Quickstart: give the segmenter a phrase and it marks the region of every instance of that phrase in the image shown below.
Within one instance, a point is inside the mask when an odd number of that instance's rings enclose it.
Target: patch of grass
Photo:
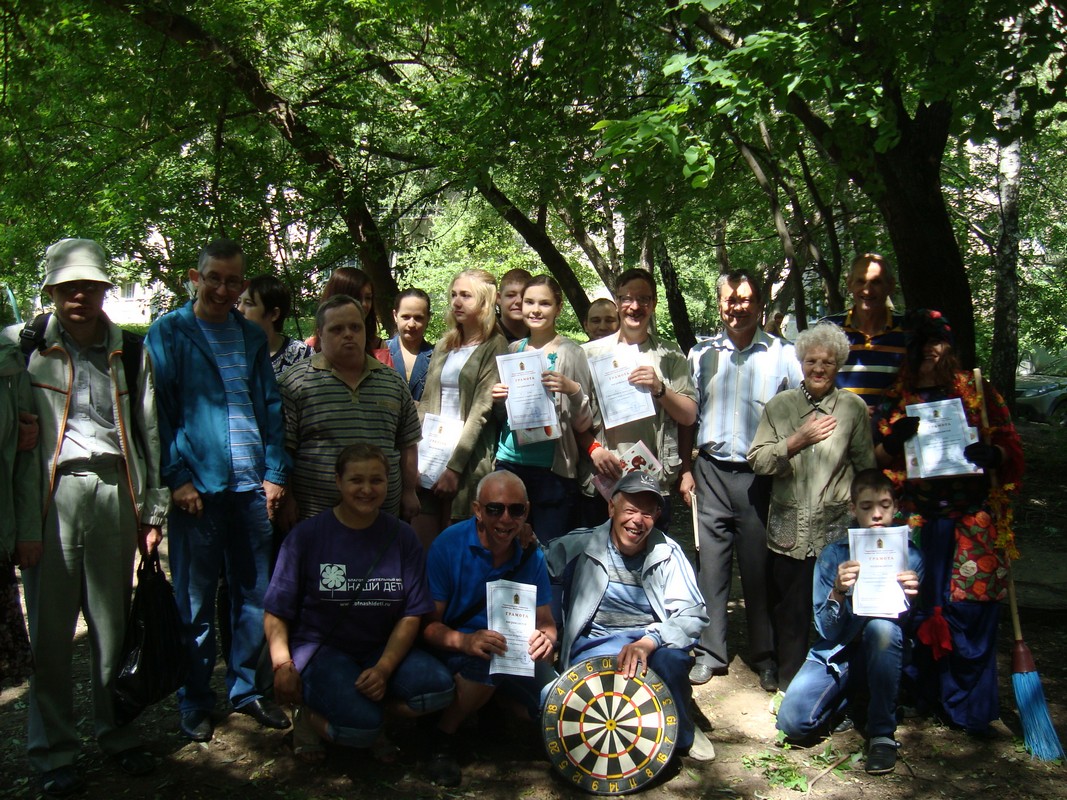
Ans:
[[[808,791],[808,778],[801,770],[799,766],[783,753],[775,753],[764,751],[753,755],[746,755],[742,757],[741,762],[744,767],[748,769],[758,770],[771,785],[803,792]]]

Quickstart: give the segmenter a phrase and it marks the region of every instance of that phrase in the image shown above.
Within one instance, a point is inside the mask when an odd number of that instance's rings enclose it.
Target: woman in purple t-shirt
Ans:
[[[435,711],[450,705],[454,690],[452,677],[437,659],[412,646],[418,634],[422,615],[434,608],[426,583],[424,554],[412,527],[381,511],[388,487],[388,463],[380,448],[357,443],[342,450],[334,467],[341,503],[296,526],[284,541],[265,601],[264,624],[274,670],[275,697],[278,702],[294,704],[294,753],[306,763],[317,763],[325,757],[324,742],[369,749],[381,733],[385,695],[403,700],[412,716]]]

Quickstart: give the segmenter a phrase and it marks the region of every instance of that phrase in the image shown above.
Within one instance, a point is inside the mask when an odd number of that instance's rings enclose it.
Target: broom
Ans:
[[[1012,683],[1020,719],[1022,723],[1025,744],[1032,757],[1044,761],[1065,760],[1065,752],[1053,725],[1039,675],[1031,651],[1023,639],[1020,621],[1017,599],[1010,558],[1007,558],[1008,594],[1015,643],[1012,650]],[[974,374],[983,430],[989,430],[989,423],[980,369],[974,368]],[[988,473],[991,485],[995,490],[998,486],[998,477],[992,469]],[[994,514],[999,518],[1002,510],[999,501],[991,503]]]

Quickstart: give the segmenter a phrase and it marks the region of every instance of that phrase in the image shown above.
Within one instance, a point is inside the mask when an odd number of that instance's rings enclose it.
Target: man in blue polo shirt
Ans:
[[[885,257],[871,253],[864,253],[855,258],[851,265],[847,287],[853,296],[853,307],[847,312],[824,318],[843,328],[850,342],[850,352],[847,362],[838,370],[837,387],[858,394],[872,410],[880,401],[883,393],[894,381],[903,359],[906,344],[901,315],[893,314],[886,301],[895,291],[895,277]]]
[[[507,652],[506,638],[499,632],[487,629],[486,584],[501,578],[536,586],[536,626],[527,646],[530,657],[536,662],[551,661],[557,634],[550,607],[551,589],[544,558],[535,541],[523,550],[517,540],[530,507],[524,483],[513,473],[498,470],[481,479],[472,508],[474,516],[445,529],[432,544],[427,557],[427,575],[435,608],[423,632],[426,643],[437,650],[456,679],[455,701],[441,714],[428,771],[433,782],[446,786],[458,786],[462,776],[455,760],[455,733],[463,722],[488,702],[498,687],[505,688],[535,709],[538,699],[537,679],[488,674],[491,656]]]

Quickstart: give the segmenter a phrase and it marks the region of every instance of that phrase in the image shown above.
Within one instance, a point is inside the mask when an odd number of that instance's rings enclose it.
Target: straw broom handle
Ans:
[[[1016,642],[1023,640],[1011,560],[1007,558],[1009,606],[1012,620],[1014,637]],[[975,380],[975,385],[978,398],[984,439],[986,437],[984,432],[990,428],[982,381],[981,368],[975,367],[973,371]],[[999,480],[995,470],[989,469],[988,476],[993,488],[999,488]],[[988,440],[986,444],[992,444]]]

